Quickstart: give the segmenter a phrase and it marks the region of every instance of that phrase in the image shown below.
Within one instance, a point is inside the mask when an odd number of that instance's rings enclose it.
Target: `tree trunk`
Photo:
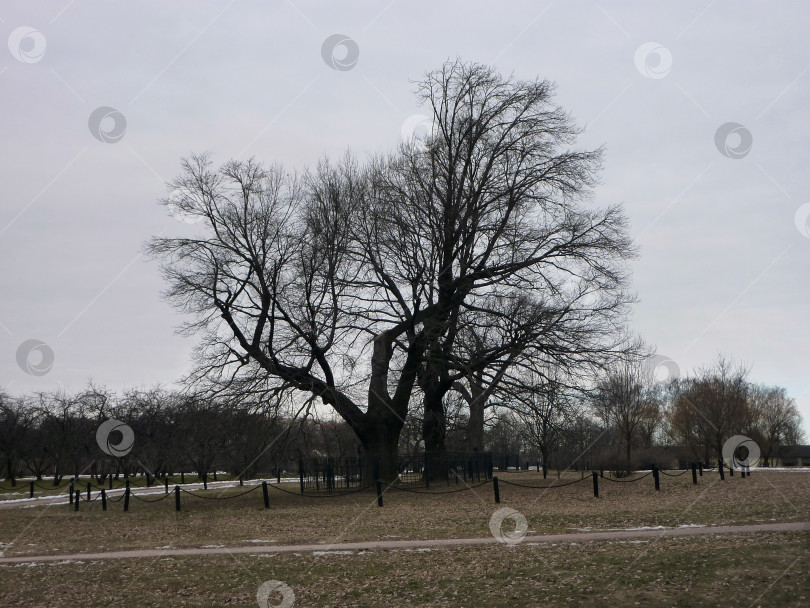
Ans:
[[[425,445],[425,464],[430,480],[447,480],[446,427],[446,418],[444,410],[443,398],[444,392],[441,388],[438,381],[427,381],[423,387],[424,395],[423,437]]]
[[[468,432],[467,439],[468,449],[473,452],[484,452],[484,411],[485,407],[484,390],[477,381],[470,381],[470,399],[468,403],[469,411]]]

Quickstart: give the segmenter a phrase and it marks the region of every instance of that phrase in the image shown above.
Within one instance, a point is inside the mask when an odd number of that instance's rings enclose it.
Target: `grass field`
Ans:
[[[295,606],[378,606],[384,601],[403,606],[506,606],[577,605],[600,601],[612,606],[807,605],[810,591],[807,573],[808,535],[804,533],[765,534],[531,545],[433,548],[429,550],[247,555],[144,558],[103,561],[0,566],[0,606],[106,606],[110,605],[255,606],[258,586],[265,580],[282,580],[295,591]],[[642,527],[810,521],[810,473],[761,471],[748,478],[733,477],[721,482],[717,473],[706,473],[694,487],[690,475],[661,478],[661,491],[655,492],[651,476],[634,483],[600,482],[600,498],[594,499],[590,480],[555,489],[528,489],[501,483],[501,506],[494,503],[492,485],[442,496],[387,491],[383,508],[377,507],[374,493],[364,492],[336,498],[307,498],[271,490],[271,509],[263,509],[261,490],[229,500],[207,500],[182,494],[182,511],[176,514],[172,497],[154,504],[133,501],[129,513],[117,502],[105,513],[98,502],[81,504],[78,513],[67,505],[0,507],[0,549],[8,556],[56,554],[142,548],[264,545],[372,540],[489,537],[489,519],[498,507],[509,506],[526,516],[529,534]],[[537,473],[502,473],[501,480],[542,485]],[[207,491],[208,496],[229,496],[248,488]],[[574,481],[580,476],[571,472],[560,481]]]

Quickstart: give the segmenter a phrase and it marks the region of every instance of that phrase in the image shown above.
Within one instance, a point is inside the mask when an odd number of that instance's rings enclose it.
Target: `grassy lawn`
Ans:
[[[694,486],[689,475],[661,478],[661,491],[655,492],[651,476],[635,483],[600,483],[600,498],[594,499],[590,480],[555,489],[539,490],[501,484],[501,505],[495,505],[491,485],[447,495],[423,495],[391,491],[384,495],[385,506],[378,509],[373,492],[363,492],[335,498],[309,498],[270,490],[271,509],[264,509],[261,490],[228,500],[207,500],[182,494],[182,512],[175,512],[173,496],[153,504],[132,499],[129,512],[123,512],[122,502],[112,503],[104,513],[99,502],[81,503],[77,513],[68,505],[0,507],[0,548],[7,556],[162,547],[198,547],[208,545],[244,546],[254,541],[283,544],[398,539],[481,537],[489,536],[489,519],[498,506],[510,506],[527,518],[529,534],[647,526],[710,525],[810,520],[810,473],[762,472],[745,479],[736,476],[721,482],[716,474],[708,473]],[[500,479],[541,484],[537,473],[509,473]],[[230,496],[248,489],[238,488],[200,492],[207,496]],[[579,475],[571,473],[562,479],[575,480]]]
[[[112,606],[192,606],[196,607],[257,606],[256,593],[264,581],[277,580],[289,586],[295,594],[294,606],[376,607],[447,606],[525,607],[548,606],[806,606],[810,597],[810,579],[807,566],[808,535],[796,533],[733,535],[642,540],[534,545],[441,548],[428,550],[371,551],[316,554],[283,554],[111,560],[107,561],[0,565],[0,605],[21,607],[74,606],[89,608]],[[279,605],[281,596],[270,596],[270,606]]]

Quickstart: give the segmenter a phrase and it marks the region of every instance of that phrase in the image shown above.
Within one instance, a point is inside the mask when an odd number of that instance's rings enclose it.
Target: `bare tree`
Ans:
[[[611,367],[604,378],[598,383],[592,394],[592,405],[599,418],[616,432],[624,447],[624,465],[628,471],[631,466],[631,452],[633,445],[640,437],[644,429],[652,423],[653,427],[660,420],[661,406],[655,384],[653,371],[642,359],[626,360]]]
[[[385,199],[395,203],[384,210],[406,238],[399,239],[397,255],[418,280],[418,298],[436,309],[424,322],[425,355],[419,370],[419,384],[424,394],[424,439],[428,452],[442,452],[445,443],[444,396],[461,377],[470,379],[469,391],[481,388],[474,378],[487,364],[497,367],[528,347],[564,360],[607,348],[620,341],[622,318],[631,299],[625,290],[629,278],[624,264],[634,253],[621,208],[587,209],[582,203],[596,179],[602,152],[572,149],[579,131],[565,112],[553,103],[553,86],[545,80],[525,81],[503,77],[490,67],[454,61],[428,74],[419,87],[419,97],[430,107],[434,129],[423,145],[407,147],[387,167],[382,184]],[[470,323],[508,328],[508,335],[476,351],[472,360],[456,347],[463,328]],[[472,411],[471,418],[480,425],[480,411]]]
[[[692,447],[694,451],[702,450],[704,458],[708,461],[712,454],[717,459],[722,459],[722,447],[725,441],[734,434],[745,432],[750,425],[749,408],[750,385],[747,381],[748,369],[719,354],[714,363],[698,370],[693,377],[674,383],[670,388],[672,399],[667,415],[670,431],[677,442]]]
[[[595,181],[601,152],[570,149],[578,132],[566,114],[551,102],[552,88],[548,82],[505,79],[486,66],[452,62],[427,75],[418,93],[432,108],[436,127],[424,145],[404,145],[395,153],[360,168],[349,156],[338,163],[325,162],[300,178],[254,161],[227,163],[216,171],[205,155],[184,160],[182,173],[171,185],[174,195],[163,202],[205,222],[202,233],[193,237],[152,239],[148,251],[162,259],[171,301],[194,317],[185,330],[205,335],[196,379],[206,378],[221,390],[250,380],[304,393],[330,406],[353,429],[367,453],[380,457],[382,476],[395,476],[397,443],[417,380],[424,397],[423,434],[427,451],[443,452],[446,433],[444,396],[471,366],[456,350],[456,337],[471,314],[497,325],[508,321],[510,307],[493,307],[492,302],[514,302],[521,315],[511,342],[478,356],[485,362],[500,361],[516,345],[574,353],[613,338],[628,303],[626,261],[634,254],[620,207],[589,211],[581,203]]]
[[[779,447],[801,436],[801,419],[794,400],[787,395],[786,389],[774,386],[755,385],[750,388],[749,396],[750,426],[749,430],[759,445],[764,465],[769,466],[771,458],[775,455]]]

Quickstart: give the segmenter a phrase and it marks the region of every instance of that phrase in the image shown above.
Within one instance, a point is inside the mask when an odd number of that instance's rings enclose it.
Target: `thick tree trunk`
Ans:
[[[443,400],[444,393],[439,382],[427,379],[423,384],[424,398],[423,437],[425,445],[425,464],[429,480],[447,480],[446,427],[446,419]]]
[[[469,450],[475,452],[483,452],[484,448],[484,414],[485,404],[484,391],[478,382],[472,381],[470,384],[470,399],[468,403],[469,411],[469,415],[467,441]]]
[[[357,434],[362,446],[364,463],[364,479],[366,486],[379,480],[386,484],[394,481],[398,475],[398,449],[399,437],[403,423],[391,413],[388,416],[378,413],[375,421],[358,430]]]

